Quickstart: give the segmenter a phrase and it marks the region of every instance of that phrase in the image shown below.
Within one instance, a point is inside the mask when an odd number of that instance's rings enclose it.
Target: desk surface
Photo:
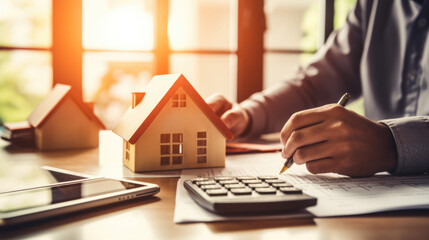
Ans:
[[[161,192],[154,197],[134,200],[126,203],[115,204],[101,209],[99,208],[46,220],[17,227],[0,230],[0,239],[6,238],[79,239],[189,239],[271,239],[285,238],[296,239],[426,239],[429,234],[429,211],[411,211],[351,217],[300,219],[252,221],[184,224],[174,224],[173,219],[177,178],[142,178],[137,180],[155,183],[161,187]],[[47,165],[78,172],[89,172],[96,173],[100,168],[98,157],[98,149],[58,152],[39,152],[35,150],[11,150],[7,148],[5,142],[0,142],[0,162],[12,164],[28,164]]]

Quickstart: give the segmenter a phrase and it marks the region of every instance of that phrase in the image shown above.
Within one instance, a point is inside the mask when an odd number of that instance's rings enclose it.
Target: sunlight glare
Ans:
[[[149,50],[153,48],[153,20],[152,15],[146,12],[141,11],[131,6],[127,5],[125,6],[121,6],[106,14],[102,21],[103,23],[100,34],[102,37],[103,44],[107,49],[118,50]]]
[[[170,17],[168,23],[168,34],[171,48],[177,50],[183,50],[195,44],[195,39],[197,39],[194,35],[196,32],[198,21],[196,14],[197,12],[197,2],[193,1],[180,2],[176,0],[171,1]]]

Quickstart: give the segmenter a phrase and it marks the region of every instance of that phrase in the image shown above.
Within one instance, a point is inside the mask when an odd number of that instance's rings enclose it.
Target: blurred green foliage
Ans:
[[[50,64],[50,56],[48,51],[27,51],[13,50],[11,51],[0,51],[0,125],[5,122],[13,122],[25,120],[34,108],[41,100],[51,86],[52,82],[49,78]],[[51,43],[51,10],[52,0],[1,0],[0,5],[1,13],[0,20],[0,45],[12,47],[50,47]]]
[[[10,60],[12,52],[0,52],[0,122],[13,122],[25,120],[37,104],[42,100],[42,96],[28,92],[23,89],[28,80],[19,73],[30,63],[23,63],[18,65],[14,64],[11,64]],[[35,78],[33,81],[37,81]]]
[[[302,27],[304,36],[301,42],[301,48],[307,51],[316,51],[317,49],[319,17],[319,10],[318,1],[314,1],[310,7],[305,13],[303,18]],[[356,4],[356,0],[336,0],[334,4],[334,30],[341,28],[344,24],[346,20],[347,16],[349,12],[354,6]]]

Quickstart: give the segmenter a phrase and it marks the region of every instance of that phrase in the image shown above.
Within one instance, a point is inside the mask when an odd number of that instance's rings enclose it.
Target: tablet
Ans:
[[[8,226],[64,214],[113,203],[153,195],[159,192],[160,188],[155,184],[126,180],[97,177],[93,177],[50,167],[43,167],[42,169],[48,180],[48,184],[39,186],[31,186],[21,189],[10,189],[0,192],[0,227]]]

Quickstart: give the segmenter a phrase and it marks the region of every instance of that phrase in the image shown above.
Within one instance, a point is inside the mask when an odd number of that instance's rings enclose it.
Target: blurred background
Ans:
[[[130,104],[132,91],[144,91],[147,84],[154,75],[172,73],[183,73],[204,98],[215,92],[220,92],[231,100],[240,102],[255,92],[270,86],[292,74],[298,65],[307,63],[326,39],[330,32],[342,26],[355,0],[136,0],[0,0],[0,123],[25,120],[32,110],[48,93],[55,83],[72,84],[74,96],[95,103],[95,111],[107,128],[113,128]]]

